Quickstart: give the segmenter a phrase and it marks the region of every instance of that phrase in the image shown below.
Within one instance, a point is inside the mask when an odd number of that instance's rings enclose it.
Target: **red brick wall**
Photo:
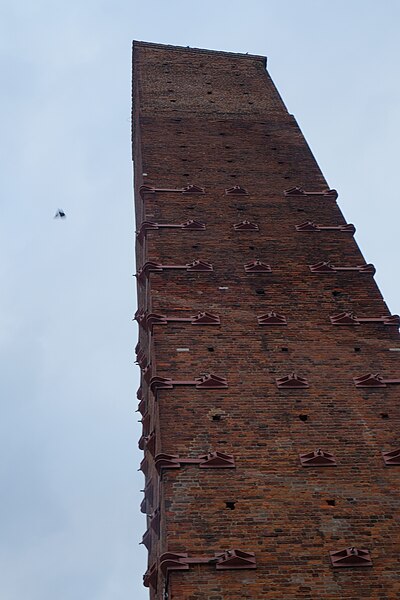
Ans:
[[[207,224],[201,232],[168,227],[149,231],[137,243],[137,269],[149,260],[164,265],[184,265],[198,259],[212,263],[213,272],[190,273],[185,270],[152,271],[138,286],[139,311],[183,319],[204,311],[220,316],[219,326],[200,326],[174,321],[138,329],[143,368],[150,365],[141,387],[147,434],[155,431],[155,455],[163,453],[191,459],[215,451],[235,456],[235,469],[204,469],[193,463],[157,473],[151,453],[146,449],[147,483],[153,486],[153,502],[147,493],[142,508],[150,515],[159,509],[161,530],[154,532],[149,516],[149,565],[159,576],[149,585],[152,600],[371,599],[400,599],[398,530],[400,467],[385,467],[381,452],[399,448],[399,384],[376,389],[356,388],[352,378],[369,373],[379,373],[386,379],[400,377],[397,352],[389,349],[400,348],[398,328],[378,323],[344,326],[331,325],[330,316],[349,310],[359,318],[390,315],[371,274],[356,272],[312,273],[308,265],[329,260],[334,266],[354,266],[366,264],[351,233],[336,230],[301,232],[295,226],[307,220],[326,227],[346,223],[333,195],[285,196],[284,190],[296,186],[315,193],[329,188],[293,117],[288,114],[266,70],[262,57],[135,43],[133,58],[133,125],[137,230],[143,221],[174,225],[193,219]],[[165,578],[158,563],[164,552],[185,553],[192,559],[211,558],[229,548],[255,553],[257,569],[217,570],[214,563],[190,564],[186,571],[170,570]],[[227,378],[227,389],[200,390],[189,384],[158,391],[156,398],[149,388],[150,375],[191,382],[206,372]],[[332,568],[329,552],[353,546],[370,550],[373,567]],[[299,455],[319,448],[336,456],[337,467],[301,467]],[[141,185],[180,189],[191,183],[205,188],[205,195],[138,192]],[[308,389],[277,389],[276,380],[293,372],[308,379]],[[260,326],[256,317],[272,311],[285,315],[288,326]],[[270,273],[246,274],[243,266],[256,258],[272,266]],[[259,231],[234,231],[233,225],[245,220],[258,224]],[[237,184],[247,189],[247,196],[225,195],[225,189]]]

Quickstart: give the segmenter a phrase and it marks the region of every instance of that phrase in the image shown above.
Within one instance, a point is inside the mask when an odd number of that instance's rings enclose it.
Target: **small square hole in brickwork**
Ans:
[[[298,207],[297,212],[305,212],[305,210],[301,208],[299,208]]]
[[[210,352],[214,352],[214,347],[207,347],[207,350]]]
[[[278,164],[284,164],[284,162],[282,161],[278,161]]]
[[[256,248],[253,246],[249,246],[250,251],[251,250],[254,250]]]
[[[333,499],[328,499],[330,500],[326,500],[326,503],[330,506],[334,506],[336,505],[336,501]]]
[[[196,244],[192,246],[193,249],[197,249],[200,247],[198,246],[200,245]]]
[[[361,352],[361,348],[359,347],[354,347],[354,352]]]
[[[257,295],[265,295],[265,290],[260,288],[258,289],[256,289],[255,292]]]
[[[282,347],[281,350],[283,352],[288,352],[289,351],[288,347]]]
[[[234,175],[231,175],[232,178],[236,178],[238,176]]]
[[[227,501],[226,503],[225,501],[226,507],[226,508],[230,510],[234,510],[235,508],[235,506],[236,502],[231,501]]]
[[[380,417],[383,419],[389,419],[389,414],[387,413],[380,413]]]
[[[184,172],[183,176],[187,177],[191,176],[189,174],[185,173]]]
[[[284,178],[285,180],[289,180],[291,178],[289,176],[285,176]]]
[[[341,291],[337,290],[333,290],[335,291],[332,291],[332,295],[335,297],[339,297],[343,295]]]
[[[212,91],[208,91],[207,93],[208,95],[212,94]]]
[[[306,422],[308,419],[308,415],[304,414],[301,414],[300,413],[299,418],[301,421]]]
[[[215,421],[221,421],[222,419],[222,415],[220,414],[216,414],[212,415],[212,420]]]

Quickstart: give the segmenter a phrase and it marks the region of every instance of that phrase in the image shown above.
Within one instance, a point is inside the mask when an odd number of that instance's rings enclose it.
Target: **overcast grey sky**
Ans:
[[[376,278],[393,313],[400,311],[397,261],[399,252],[398,219],[399,215],[398,142],[400,135],[399,30],[400,4],[397,0],[146,0],[0,0],[1,121],[0,272],[0,376],[1,398],[0,445],[0,599],[10,600],[141,600],[148,597],[141,583],[147,555],[138,544],[146,526],[138,508],[143,480],[137,470],[140,459],[135,395],[139,371],[133,366],[136,331],[130,319],[135,309],[130,118],[131,39],[179,45],[267,55],[270,71],[290,112],[294,113],[331,187],[339,190],[339,201],[347,219],[357,225],[357,239],[367,260],[377,266]],[[52,219],[58,206],[68,213],[65,221]]]

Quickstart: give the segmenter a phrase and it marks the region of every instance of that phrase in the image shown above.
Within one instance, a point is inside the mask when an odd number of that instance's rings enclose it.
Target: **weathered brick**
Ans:
[[[145,511],[150,515],[160,509],[160,533],[149,515],[150,538],[149,567],[155,566],[163,552],[186,553],[192,558],[211,557],[230,548],[256,553],[257,569],[220,571],[212,564],[197,564],[184,571],[171,571],[166,579],[158,568],[158,588],[150,587],[151,600],[178,600],[323,600],[392,599],[400,597],[399,566],[400,540],[398,530],[400,467],[385,467],[381,453],[399,447],[399,385],[372,389],[354,387],[353,377],[378,372],[388,379],[400,376],[397,353],[388,349],[400,346],[398,327],[366,322],[358,326],[334,326],[329,317],[348,310],[360,318],[390,315],[371,274],[357,272],[311,273],[309,265],[328,260],[335,266],[360,266],[366,262],[349,231],[296,231],[296,226],[307,220],[326,227],[346,224],[333,195],[285,196],[284,189],[299,187],[315,193],[329,188],[295,121],[288,113],[265,68],[264,58],[135,42],[133,56],[133,149],[135,168],[135,203],[137,230],[144,220],[175,225],[191,219],[207,224],[205,230],[170,228],[148,230],[136,247],[137,269],[149,260],[164,265],[183,265],[199,260],[213,264],[213,272],[197,272],[170,269],[151,273],[138,284],[138,310],[185,319],[204,311],[220,317],[220,325],[195,326],[184,320],[140,328],[139,343],[149,366],[141,385],[146,412],[146,434],[156,431],[155,455],[162,453],[192,460],[215,450],[235,457],[235,469],[206,469],[192,463],[158,473],[151,452],[145,451],[148,466]],[[332,569],[328,552],[352,546],[369,549],[374,565],[369,568]],[[207,372],[227,379],[227,389],[198,389],[193,385],[176,385],[171,389],[159,389],[156,398],[149,388],[150,375],[181,381],[194,381]],[[298,455],[319,449],[332,453],[338,465],[331,468],[302,468]],[[191,183],[205,188],[205,195],[174,193],[139,193],[140,185],[180,190]],[[307,389],[278,389],[276,380],[293,373],[308,379]],[[286,316],[286,326],[259,326],[257,317],[272,311]],[[271,265],[271,273],[245,273],[244,265],[256,259]],[[234,225],[245,220],[258,224],[258,231],[234,231]],[[225,190],[235,185],[244,186],[249,195],[226,195]]]

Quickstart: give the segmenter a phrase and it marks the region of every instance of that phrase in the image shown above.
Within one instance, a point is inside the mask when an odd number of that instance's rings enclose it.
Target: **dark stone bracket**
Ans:
[[[155,313],[150,313],[144,314],[143,318],[141,318],[141,324],[145,330],[152,331],[154,325],[165,325],[169,323],[189,323],[193,325],[220,325],[220,316],[205,312],[201,312],[197,314],[187,317],[168,317],[164,315],[160,315]]]
[[[202,231],[206,229],[206,225],[204,223],[194,220],[189,220],[182,223],[176,224],[165,224],[148,221],[143,221],[139,229],[136,233],[137,238],[139,242],[142,242],[147,232],[152,230],[169,229],[180,229],[198,231]]]
[[[254,552],[249,552],[236,549],[229,549],[210,557],[189,557],[188,553],[182,553],[166,552],[161,555],[158,562],[155,562],[147,571],[143,579],[145,587],[151,587],[155,590],[157,589],[158,571],[160,571],[165,578],[172,571],[188,571],[191,565],[210,564],[215,566],[217,570],[234,570],[253,569],[257,568],[255,554]]]
[[[355,316],[353,312],[343,312],[338,314],[330,316],[330,320],[333,325],[359,325],[363,323],[374,323],[381,324],[389,326],[400,326],[400,315],[393,315],[374,317],[359,317]]]
[[[356,387],[377,388],[385,387],[388,385],[395,385],[400,384],[400,378],[385,379],[379,374],[372,374],[370,373],[365,375],[353,378],[354,384],[355,382]]]
[[[246,189],[238,185],[233,186],[233,187],[225,189],[225,194],[228,195],[248,195],[248,193]]]
[[[270,265],[264,263],[257,259],[250,262],[244,265],[244,269],[247,274],[270,273],[272,270]]]
[[[233,227],[235,231],[259,231],[259,227],[258,225],[247,220],[245,220],[241,222],[236,224],[235,223]]]
[[[297,389],[308,388],[309,386],[307,379],[303,377],[299,376],[296,373],[292,373],[284,377],[276,379],[276,383],[279,389]]]
[[[345,271],[352,272],[367,273],[373,275],[376,271],[374,265],[370,264],[361,265],[357,266],[334,266],[331,262],[327,261],[320,261],[320,262],[310,265],[309,266],[310,271],[314,273],[332,273]]]
[[[146,262],[136,275],[139,283],[143,283],[144,279],[148,278],[151,272],[160,272],[168,270],[185,270],[189,272],[208,272],[213,271],[213,265],[205,261],[200,260],[196,260],[192,262],[182,265],[165,265],[151,261]]]
[[[386,466],[400,466],[400,448],[399,448],[392,451],[381,452]]]
[[[334,568],[353,567],[372,567],[372,562],[369,550],[365,549],[359,549],[355,547],[345,548],[346,549],[330,552],[331,563]]]
[[[337,466],[336,460],[333,454],[317,449],[319,450],[313,451],[308,453],[300,454],[300,462],[303,467],[324,467]]]
[[[210,469],[235,468],[235,461],[233,456],[231,455],[216,451],[217,452],[212,452],[202,455],[197,458],[182,458],[177,455],[159,454],[155,456],[155,467],[159,473],[166,469],[177,469],[184,465],[199,465],[200,468]]]
[[[207,374],[192,380],[172,380],[171,378],[167,378],[156,376],[152,377],[150,381],[150,388],[154,395],[156,396],[159,389],[172,389],[176,386],[194,386],[198,389],[223,389],[228,387],[227,379],[211,374]]]
[[[139,193],[143,201],[145,198],[145,194],[168,193],[196,194],[205,194],[205,188],[194,185],[189,185],[185,187],[181,188],[159,188],[147,185],[141,185],[139,189]]]
[[[280,314],[273,312],[269,312],[265,314],[257,317],[258,324],[264,326],[274,326],[279,325],[277,326],[287,325],[286,317]]]
[[[347,224],[335,226],[326,226],[318,225],[311,221],[305,221],[295,227],[296,231],[304,232],[327,231],[335,231],[349,233],[354,235],[356,229],[353,224]]]
[[[319,196],[331,198],[335,200],[337,199],[338,195],[337,191],[333,189],[328,189],[320,191],[306,191],[300,187],[293,187],[284,191],[284,195],[288,197],[295,196],[305,197],[308,196]]]

